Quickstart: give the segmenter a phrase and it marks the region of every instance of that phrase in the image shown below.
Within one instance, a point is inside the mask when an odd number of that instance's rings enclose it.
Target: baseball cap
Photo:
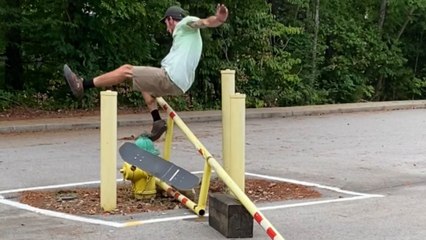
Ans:
[[[159,21],[164,23],[166,18],[169,17],[171,17],[176,20],[180,20],[184,18],[186,16],[186,12],[181,7],[177,6],[170,6],[166,11],[163,18]]]

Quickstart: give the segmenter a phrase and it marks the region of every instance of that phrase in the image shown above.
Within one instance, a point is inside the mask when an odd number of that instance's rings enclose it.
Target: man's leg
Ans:
[[[162,120],[159,112],[158,111],[157,102],[151,93],[163,93],[167,94],[167,90],[165,91],[159,86],[161,85],[159,81],[163,81],[166,76],[164,70],[159,68],[147,67],[134,67],[131,65],[126,64],[110,72],[103,74],[92,79],[83,79],[79,77],[66,65],[64,65],[64,75],[74,95],[78,98],[82,98],[84,94],[84,89],[99,87],[106,87],[116,85],[128,79],[133,78],[136,83],[137,88],[141,91],[143,97],[147,105],[153,119],[153,124],[150,136],[148,137],[153,141],[155,141],[167,130],[166,121]]]
[[[151,132],[150,139],[154,141],[161,137],[161,135],[165,132],[167,128],[165,120],[161,119],[158,109],[157,104],[155,97],[171,95],[176,95],[183,94],[183,91],[178,88],[170,79],[167,74],[165,70],[161,68],[141,66],[134,66],[133,71],[134,75],[133,78],[134,89],[139,90],[142,94],[147,105],[151,113],[153,120],[153,126]]]
[[[162,120],[159,112],[156,100],[152,95],[146,92],[141,92],[153,119],[153,124],[150,136],[148,137],[153,141],[154,141],[158,140],[161,136],[167,129],[166,123],[165,120]]]
[[[123,82],[124,81],[133,78],[133,66],[131,65],[126,64],[110,72],[104,74],[97,77],[93,78],[93,85],[96,87],[104,87],[116,85]]]
[[[68,65],[64,65],[64,76],[68,83],[74,95],[78,98],[82,98],[84,94],[84,89],[92,88],[97,87],[103,87],[116,85],[124,81],[133,77],[133,66],[126,64],[112,71],[99,76],[92,79],[83,79],[79,77],[70,69]]]

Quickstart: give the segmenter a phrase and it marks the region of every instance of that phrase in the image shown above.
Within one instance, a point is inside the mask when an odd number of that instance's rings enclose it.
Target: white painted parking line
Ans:
[[[93,181],[74,183],[65,184],[53,185],[44,186],[34,187],[24,188],[8,190],[0,191],[0,195],[5,194],[15,193],[27,191],[31,191],[44,190],[51,189],[66,188],[80,186],[90,185],[94,184],[98,184],[100,183],[99,179],[98,181]],[[122,181],[124,180],[120,179],[116,181]]]
[[[0,199],[0,203],[21,209],[41,214],[48,216],[60,218],[74,221],[90,223],[90,224],[94,224],[110,226],[115,227],[121,227],[122,223],[107,221],[91,218],[82,217],[64,213],[48,210],[33,207],[28,205],[13,201],[5,199]]]
[[[360,196],[377,197],[383,197],[383,195],[369,194],[345,190],[339,189],[341,188],[327,186],[315,183],[308,182],[295,180],[291,179],[276,177],[264,175],[250,173],[246,173],[246,175],[256,177],[272,180],[290,183],[311,187],[315,187],[317,188],[324,189],[340,193],[344,193],[344,194]]]
[[[379,197],[379,195],[375,196],[359,196],[344,198],[335,199],[306,202],[290,204],[288,204],[273,206],[260,207],[259,209],[264,211],[271,210],[299,207],[317,205],[324,204],[341,202],[350,201],[361,200],[371,198]]]
[[[29,191],[64,188],[96,184],[100,184],[100,181],[90,181],[88,182],[72,183],[68,184],[54,185],[26,188],[14,189],[10,190],[0,191],[0,203],[21,209],[40,214],[52,217],[60,218],[73,221],[83,222],[91,224],[105,225],[118,228],[134,226],[153,223],[175,221],[187,219],[194,219],[199,217],[196,215],[187,215],[172,217],[155,218],[146,220],[135,220],[124,222],[119,222],[103,220],[92,218],[78,216],[54,211],[37,208],[11,200],[5,199],[4,194],[17,193],[25,191]],[[324,200],[304,202],[298,203],[259,207],[261,211],[308,206],[323,204],[327,204],[339,202],[361,200],[370,198],[383,197],[383,195],[369,194],[345,190],[339,188],[313,183],[284,178],[250,173],[245,174],[249,176],[271,180],[285,182],[312,187],[328,190],[349,195],[353,195],[353,197],[347,197],[335,199]],[[192,172],[196,174],[203,172]],[[124,181],[121,179],[117,179],[117,181]],[[207,213],[204,217],[208,217]]]
[[[172,221],[176,221],[190,219],[195,219],[200,217],[198,216],[193,214],[191,215],[182,216],[168,217],[158,218],[154,219],[142,220],[131,221],[122,223],[123,224],[122,227],[128,227],[142,225],[156,223],[167,222]],[[207,217],[208,215],[209,214],[205,214],[204,217]]]

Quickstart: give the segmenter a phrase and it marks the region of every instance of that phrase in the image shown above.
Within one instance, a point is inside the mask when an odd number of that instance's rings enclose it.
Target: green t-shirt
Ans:
[[[186,24],[189,22],[199,20],[199,18],[191,16],[187,16],[180,21],[176,26],[173,32],[173,43],[169,53],[162,61],[161,65],[175,84],[185,92],[190,88],[194,81],[195,75],[195,71],[198,65],[202,51],[202,39],[199,29],[192,28]]]

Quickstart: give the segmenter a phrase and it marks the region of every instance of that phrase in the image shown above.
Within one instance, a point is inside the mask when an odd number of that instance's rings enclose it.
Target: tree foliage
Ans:
[[[220,105],[220,70],[229,68],[237,71],[237,92],[246,93],[249,107],[279,106],[383,100],[418,99],[426,96],[426,0],[341,1],[337,0],[249,0],[245,1],[225,0],[230,12],[229,22],[219,28],[202,30],[204,49],[194,85],[184,98],[170,98],[180,107],[214,108]],[[74,102],[61,76],[62,64],[67,63],[85,77],[92,77],[100,73],[111,70],[124,63],[157,66],[170,49],[171,39],[159,21],[167,7],[173,4],[179,4],[191,14],[203,18],[214,14],[217,2],[211,0],[203,1],[184,0],[177,2],[170,0],[147,1],[109,0],[69,0],[59,1],[37,0],[0,0],[0,108],[11,107],[17,103],[38,105],[45,108],[76,107],[95,107],[98,103],[98,92],[94,90],[88,93],[82,102]],[[120,102],[127,104],[139,105],[144,103],[138,93],[131,91],[131,83],[115,87],[120,93]]]

